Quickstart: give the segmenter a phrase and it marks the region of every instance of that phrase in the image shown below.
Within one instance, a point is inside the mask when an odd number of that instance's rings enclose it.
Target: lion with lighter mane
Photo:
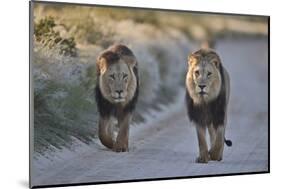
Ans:
[[[99,138],[102,144],[113,151],[120,152],[128,151],[129,147],[128,141],[129,137],[129,126],[132,118],[132,114],[135,108],[137,101],[139,84],[138,78],[137,61],[132,51],[124,45],[118,44],[110,47],[99,55],[96,62],[97,68],[96,100],[99,113]],[[117,131],[117,136],[115,136],[115,131]]]
[[[207,48],[205,49],[201,49],[191,54],[188,59],[188,69],[186,77],[186,86],[187,90],[186,95],[186,103],[188,115],[191,122],[195,123],[196,127],[197,135],[199,146],[199,155],[195,162],[202,163],[208,163],[209,160],[222,161],[223,155],[224,141],[229,146],[233,145],[231,141],[225,139],[225,132],[227,116],[227,111],[230,92],[230,81],[229,74],[223,66],[218,54],[213,50]],[[211,148],[208,152],[208,146],[206,140],[206,131],[207,127],[209,132]]]

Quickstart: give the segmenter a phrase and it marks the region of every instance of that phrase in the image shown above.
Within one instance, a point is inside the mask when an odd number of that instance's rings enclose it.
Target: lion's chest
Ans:
[[[214,116],[208,105],[202,105],[196,106],[192,107],[192,113],[190,115],[191,120],[197,123],[197,124],[204,125],[208,125],[213,124],[214,118]]]
[[[208,103],[198,104],[199,105],[195,104],[193,100],[189,95],[187,91],[186,98],[186,99],[188,114],[190,121],[194,122],[198,125],[203,126],[211,125],[211,124],[215,127],[217,127],[224,124],[225,112],[225,99],[222,95],[212,101]]]

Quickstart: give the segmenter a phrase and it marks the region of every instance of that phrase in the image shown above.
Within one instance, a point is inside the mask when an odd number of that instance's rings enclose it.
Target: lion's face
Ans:
[[[218,67],[220,60],[217,54],[212,51],[204,51],[200,50],[190,56],[188,61],[189,63],[189,71],[188,69],[186,84],[191,97],[195,103],[200,104],[204,102],[208,102],[217,97],[219,94],[221,86],[221,75],[219,71]]]
[[[133,61],[125,57],[120,58],[118,55],[109,51],[102,55],[104,56],[99,58],[98,62],[99,76],[99,86],[102,94],[106,99],[112,103],[118,103],[125,104],[132,99],[136,91],[137,83],[136,77],[133,72],[133,68],[135,65]]]
[[[117,103],[120,102],[124,102],[126,99],[128,92],[128,84],[129,82],[132,78],[131,73],[127,64],[120,60],[120,62],[118,63],[113,64],[107,68],[107,69],[103,75],[102,74],[103,80],[107,80],[105,82],[106,84],[107,82],[111,100]]]

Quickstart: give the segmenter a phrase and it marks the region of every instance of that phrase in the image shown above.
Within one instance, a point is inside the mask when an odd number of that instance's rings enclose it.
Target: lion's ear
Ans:
[[[217,68],[220,66],[220,61],[218,60],[214,60],[213,63]]]
[[[194,57],[193,54],[189,54],[191,55],[188,55],[187,60],[188,65],[189,65],[193,64],[195,60],[194,61]]]
[[[98,58],[97,63],[97,65],[98,73],[103,74],[105,73],[107,66],[106,67],[107,64],[106,59],[102,57],[100,58]]]
[[[136,58],[133,56],[122,56],[122,59],[131,67],[132,67],[136,66],[137,62]]]

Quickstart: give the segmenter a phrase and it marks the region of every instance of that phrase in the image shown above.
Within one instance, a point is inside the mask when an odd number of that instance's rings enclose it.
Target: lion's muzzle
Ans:
[[[112,98],[115,100],[113,101],[117,103],[120,102],[124,102],[126,97],[126,92],[123,90],[115,90],[112,94]]]

